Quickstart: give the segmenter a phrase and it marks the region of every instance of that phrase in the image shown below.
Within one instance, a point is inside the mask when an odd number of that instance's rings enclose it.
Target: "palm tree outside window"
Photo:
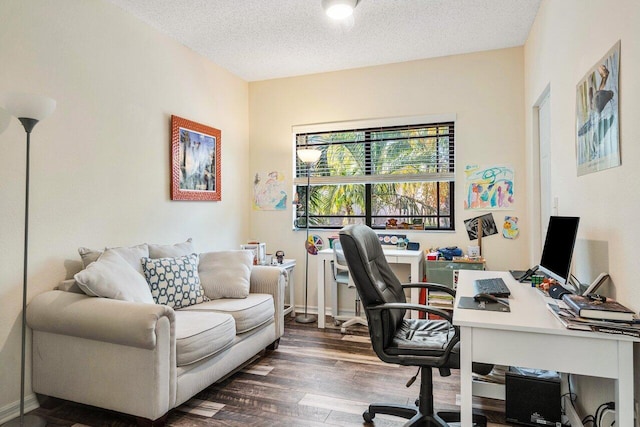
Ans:
[[[295,134],[296,149],[305,147],[319,149],[322,153],[320,159],[311,169],[309,204],[309,227],[319,229],[338,229],[348,224],[363,223],[375,229],[384,229],[388,220],[394,220],[398,223],[423,224],[425,230],[455,230],[454,211],[454,122],[439,123],[299,133]],[[300,202],[295,206],[294,228],[306,228],[306,193],[307,165],[297,159],[295,167],[295,190]]]

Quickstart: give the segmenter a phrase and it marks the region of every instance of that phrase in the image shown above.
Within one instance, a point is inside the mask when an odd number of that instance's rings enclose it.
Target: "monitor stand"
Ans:
[[[596,292],[599,287],[609,278],[609,274],[603,272],[592,282],[582,294],[586,296],[587,295]]]

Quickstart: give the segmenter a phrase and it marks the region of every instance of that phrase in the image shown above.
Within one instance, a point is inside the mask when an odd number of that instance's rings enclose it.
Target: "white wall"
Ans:
[[[51,288],[80,269],[77,247],[127,246],[144,242],[173,243],[192,237],[198,251],[236,247],[247,239],[250,199],[246,196],[250,175],[246,159],[248,155],[248,84],[108,3],[95,0],[5,0],[0,5],[0,91],[22,91],[46,94],[59,102],[54,114],[35,127],[32,137],[29,297]],[[25,159],[25,133],[16,119],[0,137],[0,327],[0,414],[19,399],[20,338]],[[169,200],[170,115],[174,114],[222,130],[222,202],[173,202]]]
[[[640,3],[635,0],[620,0],[613,2],[605,0],[577,0],[549,1],[545,0],[541,6],[525,47],[525,87],[526,147],[529,166],[535,161],[535,141],[533,135],[532,106],[548,85],[551,92],[551,124],[552,194],[559,199],[559,214],[580,216],[579,238],[574,259],[575,273],[581,281],[589,281],[601,271],[608,271],[613,279],[603,291],[636,310],[640,310],[639,264],[635,259],[640,238],[640,232],[636,226],[640,200],[636,189],[640,183],[640,172],[638,168],[640,124],[637,118],[640,114],[640,82],[637,77],[640,71],[640,29],[637,24],[640,20]],[[576,86],[586,73],[618,40],[621,40],[620,79],[620,134],[622,166],[579,177],[577,177],[575,115]],[[600,403],[613,400],[611,384],[598,381],[578,381],[581,404],[591,414]],[[636,372],[640,366],[636,355]],[[636,390],[640,384],[636,373]]]
[[[466,250],[470,243],[462,220],[480,215],[478,211],[463,210],[464,184],[464,167],[469,164],[489,164],[504,163],[514,165],[516,172],[515,189],[516,205],[513,211],[493,211],[494,217],[501,231],[505,215],[519,216],[522,235],[511,242],[500,235],[483,238],[483,252],[491,269],[502,269],[528,266],[528,229],[524,143],[523,88],[523,48],[508,49],[314,75],[250,83],[250,106],[251,172],[276,170],[285,173],[291,201],[294,150],[291,127],[297,125],[377,118],[453,113],[457,114],[456,129],[456,232],[409,232],[411,240],[420,242],[422,248],[457,245]],[[305,232],[292,232],[292,205],[285,211],[251,211],[251,236],[267,243],[268,252],[283,249],[287,256],[299,260],[296,275],[297,292],[296,301],[298,306],[303,304]],[[309,307],[316,307],[316,258],[310,256]],[[320,232],[325,237],[336,233]]]

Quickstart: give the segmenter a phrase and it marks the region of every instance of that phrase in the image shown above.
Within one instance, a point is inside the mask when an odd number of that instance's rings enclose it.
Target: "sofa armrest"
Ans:
[[[284,292],[287,275],[286,270],[271,266],[253,266],[251,270],[250,281],[250,293],[257,293],[272,294],[275,306],[275,318],[277,338],[281,337],[284,333]]]
[[[34,330],[89,339],[111,343],[147,349],[152,349],[156,346],[157,334],[156,328],[160,320],[166,316],[171,326],[171,336],[174,336],[175,313],[172,308],[161,305],[130,302],[95,297],[69,292],[55,290],[40,294],[33,298],[27,309],[27,323]]]

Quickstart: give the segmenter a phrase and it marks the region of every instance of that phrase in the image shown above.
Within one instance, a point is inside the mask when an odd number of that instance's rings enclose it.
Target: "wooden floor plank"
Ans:
[[[359,326],[349,330],[349,334],[341,334],[338,327],[319,330],[315,324],[298,324],[288,318],[285,325],[285,333],[277,350],[266,353],[235,374],[205,389],[179,408],[170,412],[166,422],[169,427],[327,427],[331,426],[350,427],[363,427],[362,413],[371,402],[413,404],[419,392],[419,380],[409,388],[405,387],[407,380],[417,373],[417,368],[387,364],[380,361],[372,350],[366,328]],[[128,427],[136,425],[136,420],[130,416],[71,402],[61,400],[52,407],[41,407],[34,412],[46,418],[49,426],[68,427]],[[453,371],[451,376],[443,378],[434,371],[434,402],[437,410],[455,410],[460,379],[458,371]],[[474,398],[474,406],[487,416],[493,427],[504,426],[504,402]],[[405,421],[394,417],[378,415],[375,419],[375,427],[401,427]]]

